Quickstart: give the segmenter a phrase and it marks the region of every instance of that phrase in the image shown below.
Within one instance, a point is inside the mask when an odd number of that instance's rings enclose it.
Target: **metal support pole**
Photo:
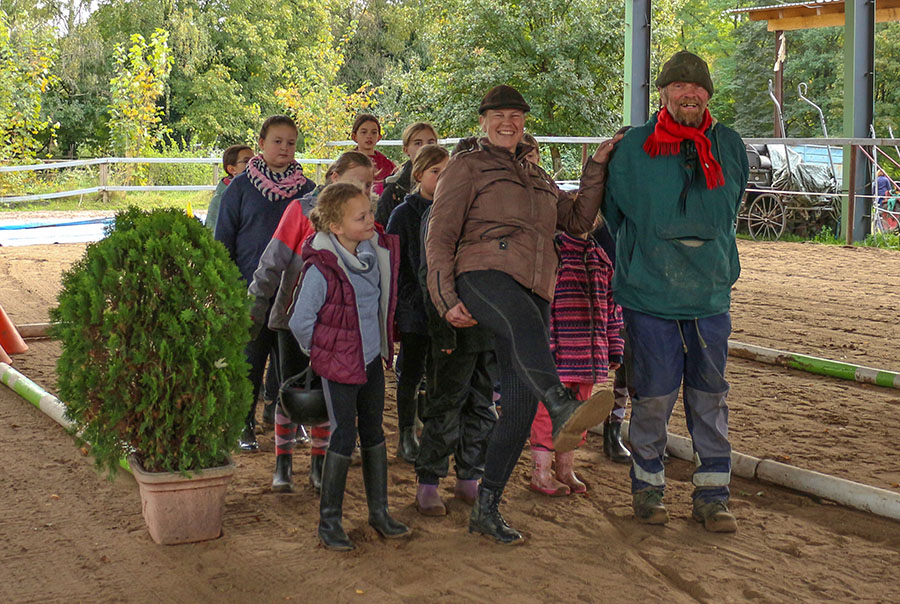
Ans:
[[[844,216],[855,216],[855,197],[857,189],[856,183],[857,171],[857,149],[855,145],[850,145],[849,179],[847,203],[847,211]],[[846,240],[848,244],[854,242],[854,221],[850,220],[842,223],[846,225]]]
[[[843,133],[845,137],[865,137],[869,135],[874,115],[874,60],[875,2],[871,0],[845,0],[844,56],[845,64]],[[844,182],[849,184],[847,204],[842,219],[843,230],[848,243],[864,240],[870,228],[865,218],[868,211],[867,203],[851,203],[851,196],[868,193],[868,182],[871,169],[869,161],[863,157],[856,146],[845,147],[845,157],[850,153],[850,162],[844,161]]]
[[[650,48],[651,0],[628,0],[625,7],[626,11],[625,65],[624,86],[623,125],[640,125],[646,122],[649,116],[650,70]]]
[[[776,101],[776,107],[773,118],[774,126],[774,136],[777,138],[787,137],[783,127],[783,118],[778,108],[783,106],[783,85],[784,59],[786,55],[785,44],[786,43],[784,31],[779,30],[775,32],[775,48],[774,81],[773,94]]]

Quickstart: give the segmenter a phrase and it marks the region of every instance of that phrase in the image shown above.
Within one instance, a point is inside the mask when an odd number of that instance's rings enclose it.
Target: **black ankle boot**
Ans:
[[[354,545],[345,532],[342,526],[342,507],[347,475],[350,464],[350,457],[328,451],[325,457],[322,478],[322,490],[320,500],[320,519],[317,531],[319,540],[327,550],[348,551],[354,549]]]
[[[602,390],[594,394],[585,401],[578,401],[570,390],[559,383],[547,390],[542,399],[552,422],[552,434],[554,449],[557,453],[564,453],[574,450],[581,441],[583,432],[602,423],[608,416],[614,404],[614,396],[612,390]]]
[[[273,477],[272,488],[274,492],[293,492],[292,475],[292,454],[280,454],[276,456],[276,465]]]
[[[500,543],[509,544],[524,542],[524,537],[517,531],[509,526],[500,513],[499,506],[501,501],[502,491],[494,491],[481,485],[478,492],[478,496],[470,516],[469,533],[478,533],[490,536]]]
[[[617,422],[610,422],[608,418],[604,423],[603,442],[603,448],[604,454],[616,463],[626,464],[631,463],[631,453],[624,445],[621,438],[621,423]]]
[[[418,455],[420,445],[416,434],[414,425],[406,428],[401,428],[399,438],[397,456],[407,463],[414,464]]]
[[[322,489],[322,482],[323,478],[322,474],[325,457],[324,455],[310,455],[310,464],[309,479],[310,485],[314,488],[317,493],[320,493]]]
[[[369,524],[384,538],[397,538],[407,536],[411,530],[405,525],[393,519],[389,514],[387,500],[387,453],[385,443],[380,444],[372,447],[361,449],[362,467],[365,488],[369,511]]]

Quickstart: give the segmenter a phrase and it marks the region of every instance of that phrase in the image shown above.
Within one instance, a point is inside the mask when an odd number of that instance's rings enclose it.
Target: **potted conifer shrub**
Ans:
[[[243,350],[250,336],[249,298],[238,270],[225,249],[200,222],[173,208],[145,212],[133,207],[118,214],[105,239],[88,246],[83,257],[65,273],[57,307],[52,310],[53,335],[61,341],[62,351],[57,364],[58,389],[81,440],[88,442],[99,470],[113,474],[126,456],[140,488],[144,518],[156,543],[184,543],[216,538],[221,534],[225,492],[234,470],[230,459],[248,411],[251,394]]]

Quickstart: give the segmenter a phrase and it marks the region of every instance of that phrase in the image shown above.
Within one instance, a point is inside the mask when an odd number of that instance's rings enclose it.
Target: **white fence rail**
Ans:
[[[41,194],[0,197],[0,204],[47,200],[98,193],[104,194],[117,191],[196,191],[213,190],[216,185],[179,185],[117,186],[108,184],[108,166],[115,164],[208,164],[214,166],[213,184],[218,181],[218,172],[221,159],[217,157],[197,158],[122,158],[108,157],[92,159],[53,161],[38,164],[15,166],[0,166],[0,174],[20,172],[52,170],[81,167],[100,166],[98,186]],[[813,138],[774,139],[767,138],[745,138],[744,143],[758,143],[800,145],[807,144],[834,145],[892,146],[898,144],[898,139],[874,139],[852,138],[827,139]],[[592,137],[569,137],[537,136],[537,142],[552,144],[576,144],[582,146],[582,160],[587,161],[589,146],[608,140],[608,136]],[[302,164],[316,166],[316,182],[321,181],[321,167],[331,164],[334,160],[328,159],[297,159]],[[351,140],[326,142],[327,147],[353,147],[356,143]],[[377,145],[394,147],[403,145],[401,140],[381,140]],[[441,145],[455,145],[460,138],[438,139]]]
[[[215,190],[221,159],[217,157],[197,158],[126,158],[109,157],[91,159],[52,161],[36,164],[13,166],[0,166],[0,174],[8,173],[29,172],[98,166],[100,170],[97,186],[49,193],[0,197],[0,204],[7,204],[49,200],[100,193],[104,196],[110,192],[165,191],[210,191]],[[168,185],[118,186],[108,184],[108,166],[115,164],[206,164],[214,166],[213,185]],[[539,136],[535,138],[541,143],[564,144],[577,144],[582,146],[583,161],[587,158],[588,146],[602,142],[609,137],[563,137]],[[335,160],[329,159],[297,159],[302,164],[316,166],[314,181],[320,182],[322,175],[321,167],[329,165]],[[327,147],[353,147],[357,144],[351,140],[326,142]],[[381,140],[377,145],[394,147],[402,146],[402,140]],[[439,140],[439,145],[455,145],[461,138],[445,138]]]
[[[0,196],[0,203],[7,204],[49,200],[100,193],[104,195],[110,192],[173,191],[213,191],[217,185],[108,185],[108,166],[115,164],[208,164],[214,166],[213,182],[218,182],[221,158],[123,158],[109,157],[80,160],[49,161],[45,163],[13,166],[0,166],[0,174],[7,173],[30,172],[96,166],[101,166],[98,178],[98,186],[39,194],[10,196]],[[327,159],[297,159],[302,165],[316,165],[316,179],[318,180],[321,167],[329,165],[335,160]]]

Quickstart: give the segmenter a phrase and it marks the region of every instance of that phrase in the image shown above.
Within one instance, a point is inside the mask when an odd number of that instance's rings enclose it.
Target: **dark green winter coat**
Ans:
[[[717,315],[729,311],[731,288],[741,272],[735,238],[735,221],[749,174],[748,162],[744,145],[738,132],[714,121],[706,133],[711,142],[712,154],[722,166],[725,185],[709,190],[700,167],[695,146],[691,141],[682,142],[679,154],[652,158],[643,150],[644,143],[656,126],[656,114],[645,125],[630,129],[617,145],[610,163],[603,207],[603,214],[616,241],[616,264],[613,282],[614,299],[621,306],[664,319],[692,319]]]

